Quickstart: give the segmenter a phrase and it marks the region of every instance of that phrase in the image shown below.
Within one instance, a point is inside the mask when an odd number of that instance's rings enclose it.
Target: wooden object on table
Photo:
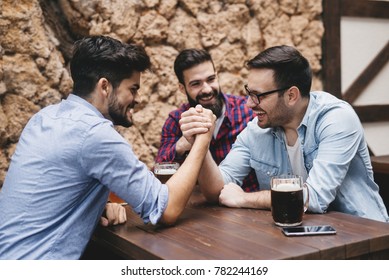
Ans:
[[[371,157],[371,161],[374,173],[374,179],[376,183],[380,186],[380,194],[384,201],[384,203],[388,211],[389,211],[389,155],[386,155],[382,156],[373,156]]]

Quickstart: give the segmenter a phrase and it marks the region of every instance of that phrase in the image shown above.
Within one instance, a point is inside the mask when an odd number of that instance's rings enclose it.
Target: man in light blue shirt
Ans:
[[[78,259],[82,254],[102,214],[110,191],[114,192],[127,201],[134,211],[141,216],[145,223],[174,223],[186,205],[195,184],[204,157],[208,148],[216,118],[209,109],[204,117],[205,124],[201,129],[203,133],[193,140],[193,147],[186,161],[166,184],[162,184],[135,155],[126,140],[114,128],[114,124],[128,127],[132,125],[132,115],[134,106],[138,103],[141,73],[150,67],[150,60],[143,48],[103,36],[97,36],[83,39],[76,42],[70,67],[74,83],[73,94],[58,104],[46,107],[31,118],[23,131],[10,165],[0,196],[0,259]]]
[[[286,46],[278,46],[267,49],[248,62],[249,71],[248,80],[245,90],[249,98],[247,104],[257,115],[239,135],[230,152],[222,163],[218,167],[209,155],[207,155],[200,173],[199,182],[202,191],[209,201],[218,201],[225,206],[270,209],[270,180],[272,176],[283,174],[294,174],[301,175],[308,186],[309,194],[309,212],[322,213],[333,210],[380,221],[388,222],[389,218],[377,185],[373,179],[373,173],[367,146],[365,141],[363,128],[358,117],[350,105],[326,92],[310,92],[312,76],[308,61],[294,48]],[[243,192],[239,185],[252,167],[255,171],[261,191],[248,193]],[[181,124],[192,123],[194,116],[201,115],[199,110],[195,115],[191,112],[182,114]],[[193,137],[193,130],[188,130],[183,133],[188,138]]]

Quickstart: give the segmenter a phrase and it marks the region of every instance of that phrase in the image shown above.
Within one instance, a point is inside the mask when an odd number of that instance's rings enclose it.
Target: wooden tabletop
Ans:
[[[144,225],[140,218],[127,206],[128,220],[126,224],[106,228],[98,227],[93,237],[94,241],[124,258],[129,259],[168,259],[172,260],[181,259],[189,260],[194,259],[211,259],[215,260],[226,259],[240,260],[245,259],[263,259],[267,260],[282,259],[389,259],[389,224],[375,221],[337,212],[330,212],[326,214],[305,214],[303,225],[332,225],[337,231],[336,235],[289,237],[284,236],[279,227],[274,226],[270,211],[262,210],[229,208],[205,203],[200,193],[194,193],[187,207],[175,226],[169,227],[158,225]]]
[[[375,173],[378,173],[389,174],[389,155],[386,155],[382,156],[372,156],[371,159],[373,169]]]

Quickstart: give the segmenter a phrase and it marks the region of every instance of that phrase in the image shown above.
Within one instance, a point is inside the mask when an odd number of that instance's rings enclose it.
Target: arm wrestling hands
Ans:
[[[193,189],[197,182],[204,158],[209,150],[209,144],[211,140],[215,125],[216,118],[212,111],[201,107],[201,105],[197,105],[196,108],[191,108],[192,111],[202,111],[195,118],[201,120],[199,121],[203,124],[193,130],[196,132],[189,132],[187,138],[192,145],[190,151],[185,160],[177,171],[166,183],[169,193],[168,202],[160,220],[160,222],[169,225],[174,223],[184,209],[193,191]],[[194,128],[189,124],[187,131],[190,131]]]
[[[206,133],[209,131],[209,118],[204,113],[204,109],[201,105],[197,105],[195,108],[191,108],[183,113],[182,114],[179,122],[182,133],[184,139],[182,140],[185,146],[190,149],[194,142],[196,135]]]
[[[200,189],[202,193],[209,202],[219,202],[219,196],[224,184],[223,179],[218,167],[213,158],[209,150],[208,150],[206,155],[203,161],[202,165],[197,181],[199,185]],[[203,114],[203,109],[201,105],[197,105],[196,108],[191,108],[185,112],[181,114],[180,124],[180,128],[184,137],[188,143],[192,143],[197,135],[207,132],[206,128],[207,120]]]
[[[271,200],[270,191],[266,190],[249,193],[245,192],[241,187],[234,183],[229,183],[225,185],[221,174],[209,151],[204,161],[203,166],[199,176],[200,189],[209,202],[217,202],[228,207],[243,208],[251,208],[270,209],[271,205],[270,202]],[[206,125],[207,118],[202,116],[203,108],[199,105],[195,108],[191,108],[181,115],[180,123],[180,127],[184,137],[188,143],[192,144],[196,135],[207,132]]]

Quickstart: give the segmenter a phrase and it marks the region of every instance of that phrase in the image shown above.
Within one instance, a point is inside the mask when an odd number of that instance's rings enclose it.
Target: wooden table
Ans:
[[[386,156],[372,156],[371,159],[373,169],[375,173],[389,174],[389,155],[384,155]]]
[[[107,228],[98,227],[93,236],[92,241],[126,259],[168,259],[172,260],[181,259],[189,260],[194,259],[211,259],[215,260],[226,259],[264,259],[268,260],[279,259],[389,259],[389,224],[375,221],[337,212],[332,212],[325,214],[305,214],[303,225],[320,225],[325,224],[332,225],[337,231],[337,235],[293,237],[285,237],[278,227],[273,224],[270,210],[238,209],[206,204],[200,193],[194,193],[187,207],[175,226],[170,227],[146,225],[127,207],[128,220],[126,224]]]
[[[389,211],[389,155],[384,155],[382,156],[373,156],[371,157],[371,161],[374,173],[374,178],[375,182],[379,185],[380,189],[380,194],[388,211]]]

